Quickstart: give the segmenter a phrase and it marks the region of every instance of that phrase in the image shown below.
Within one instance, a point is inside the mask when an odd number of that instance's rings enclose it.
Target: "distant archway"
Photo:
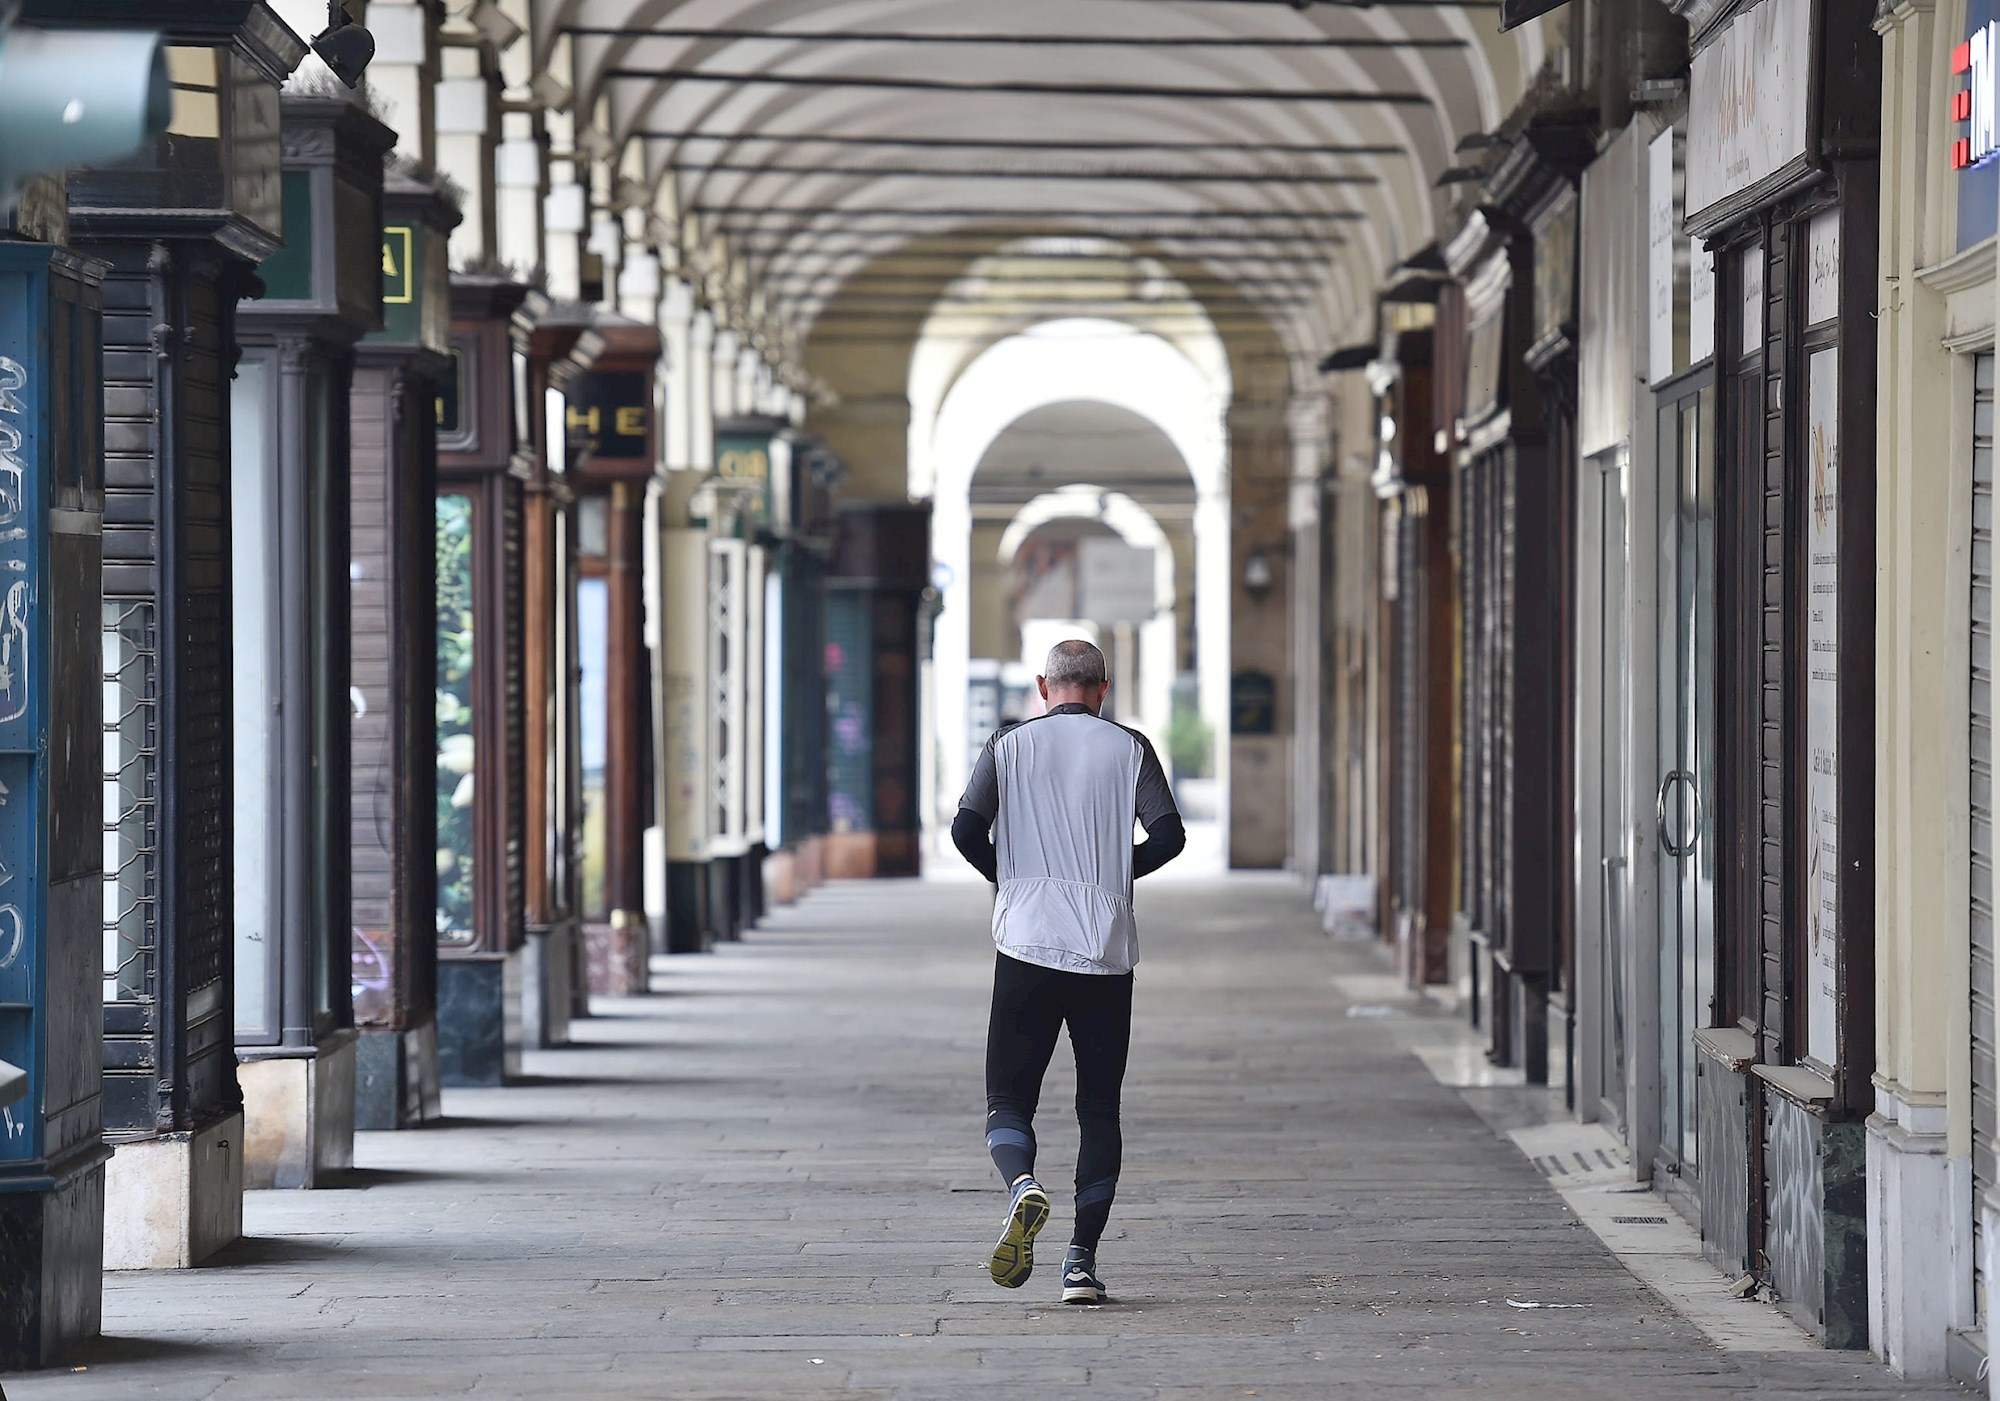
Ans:
[[[927,816],[935,826],[963,788],[968,760],[960,741],[967,731],[967,668],[970,656],[972,485],[981,461],[1011,424],[1052,404],[1092,402],[1113,405],[1152,423],[1172,442],[1194,485],[1195,627],[1199,709],[1219,741],[1226,728],[1230,623],[1227,412],[1232,392],[1226,351],[1212,330],[1170,341],[1131,324],[1094,318],[1073,318],[1042,323],[997,341],[964,365],[933,403],[939,384],[923,370],[951,357],[958,337],[919,342],[912,364],[910,483],[914,494],[927,484],[933,501],[933,554],[939,568],[944,603],[934,637],[935,789]],[[1215,744],[1218,767],[1226,765],[1227,745]]]
[[[1171,719],[1173,682],[1176,670],[1177,566],[1171,541],[1157,518],[1129,496],[1083,483],[1048,493],[1025,504],[1009,523],[1000,541],[1000,562],[1011,565],[1021,547],[1038,527],[1063,518],[1083,518],[1102,522],[1128,545],[1153,550],[1155,617],[1139,626],[1139,680],[1137,688],[1139,724],[1164,759],[1167,754],[1167,732]]]

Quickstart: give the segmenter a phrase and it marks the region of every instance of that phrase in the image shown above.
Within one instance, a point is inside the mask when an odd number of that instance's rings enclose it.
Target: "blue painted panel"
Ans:
[[[1991,160],[1966,171],[1951,171],[1952,144],[1967,131],[1967,123],[1942,120],[1948,113],[1938,112],[1938,126],[1942,133],[1934,153],[1938,168],[1957,183],[1958,213],[1958,249],[1966,249],[1994,234],[2000,214],[2000,159]],[[1959,37],[1963,39],[1995,18],[1995,0],[1968,0],[1966,30]],[[1946,73],[1943,91],[1951,95],[1965,88],[1965,79]]]
[[[4,1167],[43,1158],[46,1057],[47,952],[45,944],[45,821],[47,631],[41,617],[50,461],[57,447],[51,425],[51,389],[56,370],[52,346],[51,248],[34,245],[0,246],[0,1056],[29,1070],[30,1095],[0,1117],[0,1189],[6,1186]]]

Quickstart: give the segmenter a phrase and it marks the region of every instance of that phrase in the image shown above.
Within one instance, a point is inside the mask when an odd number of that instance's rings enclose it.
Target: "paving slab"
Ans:
[[[251,1194],[245,1242],[199,1271],[111,1276],[106,1286],[106,1340],[64,1368],[4,1379],[9,1401],[286,1401],[458,1397],[552,1401],[925,1401],[1079,1393],[1098,1401],[1320,1401],[1328,1397],[1965,1397],[1958,1387],[1904,1383],[1866,1356],[1772,1344],[1768,1305],[1716,1300],[1722,1281],[1663,1254],[1644,1281],[1624,1266],[1473,1094],[1530,1092],[1428,1068],[1462,1061],[1440,1009],[1402,995],[1374,949],[1325,939],[1300,887],[1279,877],[1185,878],[1168,874],[1143,889],[1134,1055],[1128,1084],[1125,1187],[1100,1257],[1114,1300],[1101,1308],[1065,1309],[1053,1297],[1068,1204],[1060,1191],[1044,1268],[1018,1293],[993,1288],[982,1264],[1004,1200],[983,1151],[982,1039],[991,962],[985,889],[966,880],[832,885],[712,955],[659,961],[654,996],[601,1002],[572,1049],[528,1055],[521,1085],[447,1093],[444,1126],[360,1138],[356,1170],[330,1191]],[[1043,1100],[1043,1178],[1056,1187],[1071,1175],[1074,1075],[1060,1050]]]

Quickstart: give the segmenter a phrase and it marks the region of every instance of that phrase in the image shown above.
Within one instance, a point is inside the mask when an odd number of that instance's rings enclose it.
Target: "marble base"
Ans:
[[[764,864],[770,850],[761,843],[756,843],[741,861],[737,888],[740,926],[745,929],[754,928],[765,914]]]
[[[731,942],[740,938],[741,928],[738,919],[737,886],[743,859],[739,857],[718,857],[708,862],[706,868],[708,883],[706,906],[709,927],[716,942]]]
[[[104,1258],[105,1164],[103,1150],[94,1147],[49,1190],[0,1193],[0,1373],[51,1367],[100,1332]]]
[[[1765,1251],[1773,1284],[1785,1309],[1830,1348],[1867,1348],[1869,1339],[1867,1236],[1866,1132],[1862,1124],[1828,1122],[1814,1109],[1767,1084],[1764,1100],[1767,1163],[1773,1189],[1766,1207]]]
[[[441,1084],[447,1087],[495,1087],[520,1074],[523,1042],[523,974],[521,954],[441,958],[439,962],[437,1032]]]
[[[1750,1038],[1738,1030],[1699,1033],[1692,1052],[1698,1057],[1696,1191],[1704,1257],[1726,1275],[1737,1278],[1751,1269],[1749,1233],[1750,1169],[1753,1126],[1750,1109],[1751,1079],[1746,1067],[1755,1050]]]
[[[715,941],[708,921],[708,862],[674,861],[669,863],[667,875],[667,925],[666,952],[675,954],[707,952]]]
[[[244,1159],[245,1186],[252,1189],[312,1189],[352,1166],[356,1115],[356,1034],[343,1029],[309,1055],[242,1059],[237,1072],[244,1099],[245,1136]]]
[[[1866,1123],[1866,1215],[1870,1347],[1902,1377],[1939,1378],[1949,1374],[1948,1356],[1953,1330],[1971,1322],[1971,1167],[1969,1158],[1949,1156],[1945,1104],[1913,1105],[1889,1086],[1877,1086],[1877,1112]]]
[[[800,843],[797,850],[798,870],[796,889],[801,898],[826,880],[827,838],[822,835],[814,835]]]
[[[834,880],[872,879],[877,875],[876,846],[873,832],[839,832],[825,837],[824,855],[826,879]]]
[[[110,1270],[191,1268],[242,1236],[244,1177],[244,1117],[240,1110],[200,1130],[118,1145],[105,1171],[104,1268]]]
[[[1982,1271],[1988,1281],[2000,1280],[2000,1237],[2000,1200],[1990,1190],[1977,1205],[1981,1213],[1982,1241]],[[2000,1401],[2000,1367],[1987,1366],[1977,1386],[1977,1392],[1993,1401]],[[1984,1340],[1984,1360],[1990,1360],[2000,1344],[2000,1322],[1989,1308]],[[1989,1284],[1988,1297],[1993,1298],[1995,1291]]]
[[[763,864],[762,876],[767,906],[790,906],[799,899],[799,864],[797,854],[789,849],[783,849],[768,855]]]
[[[429,1021],[401,1032],[384,1029],[362,1029],[356,1043],[356,1128],[366,1131],[418,1128],[441,1117],[439,1052],[436,1022]]]
[[[531,926],[522,955],[523,1001],[523,1044],[544,1050],[569,1045],[579,930],[575,920],[565,920],[546,926]]]
[[[649,931],[642,915],[623,911],[614,911],[609,925],[586,925],[584,936],[588,954],[588,986],[591,994],[612,997],[628,997],[646,993],[648,986]]]

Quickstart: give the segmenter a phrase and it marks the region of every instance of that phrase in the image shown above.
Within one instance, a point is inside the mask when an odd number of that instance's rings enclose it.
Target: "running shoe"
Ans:
[[[1034,1178],[1025,1178],[1015,1184],[1003,1233],[993,1249],[989,1263],[989,1273],[996,1284],[1006,1288],[1020,1288],[1032,1274],[1034,1239],[1047,1223],[1051,1209],[1049,1196]]]
[[[1108,1298],[1105,1286],[1094,1274],[1094,1251],[1073,1245],[1068,1252],[1064,1269],[1062,1304],[1101,1304]]]

